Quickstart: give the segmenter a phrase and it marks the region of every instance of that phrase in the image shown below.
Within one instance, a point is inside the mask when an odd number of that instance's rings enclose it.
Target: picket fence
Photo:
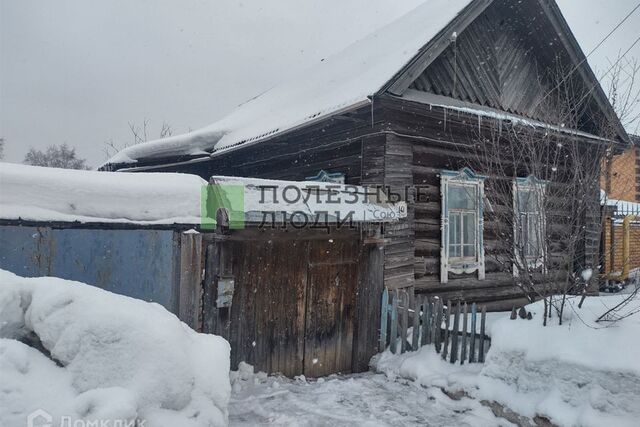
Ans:
[[[403,290],[390,290],[384,289],[382,297],[382,305],[379,346],[382,353],[389,346],[391,352],[395,354],[418,350],[422,346],[433,344],[435,351],[440,354],[443,360],[449,359],[450,363],[483,363],[491,341],[485,333],[486,313],[486,306],[482,306],[479,314],[477,304],[458,303],[453,306],[450,301],[445,305],[442,299],[416,295],[411,303],[410,293]],[[480,329],[477,333],[477,319],[480,313]],[[470,327],[467,326],[470,319]]]

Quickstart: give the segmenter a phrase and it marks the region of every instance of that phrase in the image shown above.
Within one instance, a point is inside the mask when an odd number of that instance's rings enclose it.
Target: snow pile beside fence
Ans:
[[[433,345],[422,346],[418,351],[399,354],[394,354],[388,349],[384,352],[375,356],[369,364],[378,372],[384,373],[388,378],[393,379],[397,377],[412,379],[421,385],[427,387],[439,387],[450,389],[460,390],[475,386],[476,378],[484,365],[475,363],[462,365],[452,364],[442,359],[441,354],[437,353]]]
[[[542,326],[543,305],[541,301],[526,308],[533,313],[533,320],[499,320],[492,326],[492,346],[478,381],[477,397],[498,402],[527,417],[546,416],[554,423],[563,426],[636,425],[640,412],[640,314],[630,317],[613,324],[595,322],[598,316],[621,301],[624,296],[588,298],[581,309],[577,308],[577,299],[570,300],[566,308],[563,325],[558,325],[557,318],[552,318],[547,328]],[[625,307],[625,311],[633,311],[640,306],[639,300]]]
[[[0,397],[0,425],[25,425],[27,415],[40,408],[53,416],[53,425],[59,425],[65,416],[73,420],[123,420],[129,423],[135,420],[146,420],[146,426],[219,426],[227,423],[227,406],[230,394],[229,373],[229,344],[220,337],[196,333],[159,305],[117,295],[82,283],[47,277],[26,279],[0,269],[0,376],[3,382]]]

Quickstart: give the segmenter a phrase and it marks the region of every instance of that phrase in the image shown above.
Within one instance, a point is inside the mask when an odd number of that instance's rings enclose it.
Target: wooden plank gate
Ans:
[[[382,289],[382,264],[379,258],[381,252],[376,245],[363,243],[358,230],[344,229],[301,239],[296,233],[277,230],[268,233],[255,233],[251,229],[236,231],[229,236],[214,236],[206,247],[203,305],[203,332],[219,334],[229,341],[231,348],[231,362],[233,369],[242,361],[252,364],[256,370],[272,373],[278,372],[290,377],[303,374],[309,377],[318,377],[335,373],[357,372],[368,369],[368,362],[377,349],[377,330],[369,325],[379,323],[378,296]]]
[[[492,339],[485,334],[486,318],[486,306],[482,306],[479,314],[477,305],[458,302],[455,306],[449,300],[446,305],[439,297],[430,298],[425,296],[414,298],[413,303],[410,302],[409,293],[405,290],[389,290],[385,288],[382,294],[379,351],[384,351],[388,346],[391,352],[395,354],[418,350],[422,346],[433,345],[434,350],[451,363],[483,363]],[[478,331],[478,314],[480,318]]]

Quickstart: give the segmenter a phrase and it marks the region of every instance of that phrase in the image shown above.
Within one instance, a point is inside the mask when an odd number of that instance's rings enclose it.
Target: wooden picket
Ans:
[[[436,352],[441,354],[442,359],[454,363],[483,363],[490,344],[490,338],[485,335],[486,321],[486,306],[481,306],[479,314],[477,305],[473,303],[470,307],[464,302],[459,302],[453,305],[449,300],[445,306],[443,299],[420,296],[411,299],[408,292],[403,290],[390,290],[384,289],[382,297],[379,348],[381,352],[388,347],[392,353],[403,353],[407,351],[417,351],[420,347],[432,344]],[[480,316],[480,331],[476,330],[478,313]]]

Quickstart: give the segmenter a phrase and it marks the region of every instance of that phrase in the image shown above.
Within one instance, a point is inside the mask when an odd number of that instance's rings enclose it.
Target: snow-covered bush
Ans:
[[[499,402],[522,415],[530,417],[540,415],[550,418],[553,423],[563,426],[637,425],[640,412],[640,315],[633,316],[611,324],[595,323],[596,318],[608,307],[615,306],[624,296],[586,298],[582,309],[577,308],[577,300],[569,299],[563,325],[551,324],[545,328],[537,321],[503,319],[495,322],[492,328],[492,344],[484,367],[478,381],[478,397]],[[534,319],[539,319],[543,315],[544,307],[541,301],[526,307],[534,314]],[[625,308],[632,311],[638,308],[640,301],[636,300]]]
[[[39,408],[54,416],[54,425],[65,417],[88,420],[145,420],[145,426],[219,426],[227,423],[227,406],[230,394],[229,371],[229,344],[220,337],[196,333],[159,305],[114,294],[85,284],[47,277],[26,279],[0,269],[0,426],[25,425],[26,416]]]

